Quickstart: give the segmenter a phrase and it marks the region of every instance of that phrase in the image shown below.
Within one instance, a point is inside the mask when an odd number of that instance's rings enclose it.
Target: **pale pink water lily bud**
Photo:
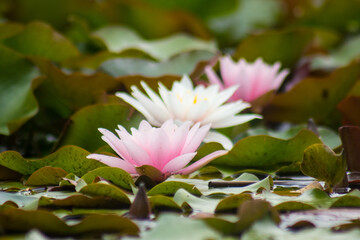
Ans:
[[[116,95],[131,105],[144,115],[147,120],[154,126],[159,126],[167,120],[172,119],[178,124],[189,121],[193,124],[200,123],[202,127],[207,124],[211,123],[211,128],[224,128],[242,124],[256,118],[261,118],[261,116],[256,114],[238,114],[243,110],[250,107],[250,103],[246,103],[241,100],[230,103],[225,103],[233,94],[238,87],[234,86],[220,92],[219,86],[215,85],[207,87],[199,85],[194,88],[192,81],[188,76],[184,75],[180,81],[174,81],[171,91],[159,82],[159,92],[160,96],[151,89],[145,82],[140,82],[146,93],[146,95],[135,86],[132,86],[132,96],[126,93],[120,92]],[[221,143],[225,149],[231,149],[233,144],[227,137],[219,133],[210,131],[204,140],[206,142],[215,141]]]
[[[218,157],[226,154],[228,152],[224,150],[215,151],[192,164],[187,166],[190,161],[194,158],[197,149],[210,129],[210,125],[200,126],[199,122],[192,126],[190,122],[186,122],[178,126],[171,120],[166,121],[159,128],[151,126],[147,121],[143,120],[140,124],[139,129],[132,128],[130,135],[123,126],[119,126],[116,130],[117,136],[109,130],[100,128],[99,131],[103,134],[102,139],[117,153],[119,157],[115,157],[101,154],[91,154],[86,157],[97,160],[111,167],[115,167],[120,168],[134,175],[139,175],[136,171],[136,167],[140,167],[144,165],[149,165],[155,167],[167,177],[173,174],[188,174],[195,171],[208,163]]]
[[[278,62],[272,65],[266,64],[260,57],[253,63],[249,63],[242,59],[235,63],[229,55],[220,58],[220,71],[222,82],[212,68],[208,65],[205,69],[205,72],[210,83],[218,85],[222,89],[226,89],[235,86],[239,86],[235,92],[229,99],[229,101],[233,101],[242,100],[247,102],[251,102],[266,93],[272,90],[277,90],[280,86],[289,72],[287,69],[280,71],[281,64]]]

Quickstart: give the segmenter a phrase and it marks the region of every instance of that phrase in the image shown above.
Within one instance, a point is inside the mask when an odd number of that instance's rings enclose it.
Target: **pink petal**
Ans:
[[[103,134],[102,138],[105,142],[109,144],[109,145],[121,158],[125,159],[130,162],[133,163],[133,161],[127,150],[121,140],[114,135],[113,133],[106,129],[101,128],[97,129]]]
[[[200,123],[196,123],[190,130],[189,132],[183,148],[181,152],[181,154],[193,152],[196,150],[201,143],[203,139],[206,135],[210,129],[210,124],[204,126],[200,128]]]
[[[115,167],[120,168],[132,174],[135,174],[136,172],[135,167],[131,164],[126,161],[119,158],[101,154],[91,154],[86,157],[89,159],[94,159],[103,163],[111,167]]]
[[[221,90],[224,89],[224,85],[223,84],[220,80],[217,75],[214,71],[210,66],[206,66],[205,68],[205,72],[210,83],[211,84],[215,84],[219,86]]]
[[[218,150],[208,155],[197,161],[189,166],[182,169],[175,173],[180,174],[189,174],[199,169],[207,164],[213,160],[228,153],[228,151],[222,150]]]
[[[166,164],[162,170],[163,173],[171,173],[177,171],[187,165],[193,158],[196,154],[196,152],[192,153],[187,153],[179,156],[173,159]]]
[[[124,140],[123,142],[129,153],[134,161],[135,163],[136,161],[137,166],[147,165],[151,165],[153,164],[152,160],[147,151],[143,148],[145,146],[139,146],[138,144],[131,140]]]

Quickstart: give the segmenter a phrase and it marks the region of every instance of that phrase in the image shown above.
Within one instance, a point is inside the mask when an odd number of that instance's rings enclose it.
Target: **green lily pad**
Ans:
[[[9,23],[4,23],[0,24],[0,39],[5,39],[17,34],[23,31],[24,27],[22,24],[11,22],[7,22]]]
[[[38,110],[38,105],[32,91],[33,85],[32,87],[33,81],[39,74],[38,70],[28,61],[21,55],[12,50],[0,45],[0,100],[1,104],[0,113],[0,134],[5,135],[9,135],[16,131],[19,127],[36,114]]]
[[[211,164],[220,167],[225,167],[230,169],[233,171],[237,171],[247,169],[256,169],[270,172],[278,170],[281,166],[288,166],[292,164],[302,162],[302,154],[305,148],[316,143],[321,143],[320,139],[311,131],[303,129],[294,137],[288,140],[284,140],[264,135],[246,137],[237,142],[227,155],[225,155],[211,162]]]
[[[124,203],[125,207],[130,205],[130,200],[126,194],[119,188],[115,186],[110,184],[98,183],[93,183],[85,186],[80,189],[79,192],[92,196],[106,196],[121,202]]]
[[[42,83],[35,92],[36,96],[39,101],[42,108],[44,108],[44,113],[47,117],[48,113],[45,110],[55,113],[62,118],[67,118],[76,111],[84,107],[101,101],[106,93],[112,91],[123,89],[123,84],[112,77],[103,73],[85,74],[80,72],[66,73],[47,60],[40,58],[32,58],[32,60],[44,75]]]
[[[308,127],[304,124],[300,124],[302,125],[296,125],[292,126],[288,129],[283,131],[276,131],[264,128],[265,127],[252,128],[245,132],[246,136],[267,135],[277,138],[278,138],[286,140],[294,137],[298,134],[301,129],[305,129]],[[320,126],[316,126],[319,133],[320,137],[321,140],[327,145],[331,148],[334,149],[340,146],[341,146],[341,142],[340,138],[337,133],[333,130],[327,127]]]
[[[243,193],[239,194],[227,197],[220,201],[218,205],[216,206],[215,213],[232,213],[236,212],[238,208],[241,204],[247,200],[251,200],[252,198],[251,194],[247,193]]]
[[[54,209],[63,208],[61,209],[67,208],[71,208],[94,209],[92,208],[101,209],[122,209],[130,205],[122,200],[110,198],[106,196],[96,196],[92,197],[84,195],[77,194],[75,195],[71,195],[65,198],[59,199],[52,199],[45,197],[41,197],[38,201],[38,208]]]
[[[31,160],[23,158],[18,152],[12,151],[6,151],[0,154],[0,165],[1,165],[20,173],[24,175],[30,175],[38,169],[42,167],[47,166],[55,167],[64,169],[66,172],[70,172],[75,174],[81,176],[90,171],[99,167],[105,166],[104,164],[92,159],[87,159],[86,156],[90,154],[90,153],[81,148],[74,146],[68,146],[60,149],[55,152],[40,159]]]
[[[216,207],[220,200],[218,199],[212,199],[208,198],[206,199],[197,197],[191,194],[185,190],[181,188],[175,193],[175,194],[173,198],[174,202],[176,202],[179,206],[183,206],[185,204],[189,205],[192,209],[193,211],[198,212],[198,211],[208,213],[213,213],[216,208]]]
[[[337,198],[336,199],[333,203],[332,202],[331,208],[359,208],[360,206],[360,192],[357,188],[349,193]]]
[[[33,173],[30,176],[27,180],[26,183],[27,186],[36,186],[59,185],[60,180],[67,175],[66,171],[60,168],[50,167],[51,166],[46,166],[37,170]]]
[[[265,62],[269,63],[273,63],[277,61],[281,62],[282,67],[286,68],[293,67],[304,53],[306,49],[313,40],[313,34],[311,30],[305,29],[299,29],[295,30],[291,30],[269,31],[248,37],[243,40],[237,48],[234,57],[235,59],[244,58],[249,61],[253,61],[261,56]]]
[[[100,29],[93,33],[93,37],[101,40],[105,45],[109,51],[118,53],[130,50],[135,50],[143,52],[147,54],[151,57],[159,61],[164,61],[178,54],[195,50],[201,50],[216,53],[216,48],[214,42],[201,40],[187,35],[181,34],[174,35],[166,38],[154,40],[145,40],[132,30],[121,26],[108,26]]]
[[[304,150],[304,156],[300,166],[301,170],[304,174],[315,178],[319,180],[324,181],[329,184],[330,189],[331,188],[342,180],[345,175],[347,166],[344,158],[340,155],[335,154],[329,147],[323,144],[315,144],[308,147]]]
[[[132,189],[131,185],[135,185],[134,184],[133,180],[129,173],[119,168],[111,167],[100,167],[85,174],[82,178],[87,184],[91,184],[94,180],[97,177],[101,177],[113,183],[113,184],[118,186],[127,190],[132,190]]]
[[[185,183],[184,182],[174,181],[166,181],[159,184],[154,187],[147,193],[149,196],[160,195],[170,195],[170,196],[175,194],[177,190],[181,188],[184,189],[190,193],[198,196],[202,195],[201,193],[194,185]]]
[[[0,203],[1,205],[5,203],[6,202],[10,201],[16,204],[19,208],[36,209],[37,207],[38,202],[39,198],[31,196],[22,195],[14,194],[15,193],[0,192]]]
[[[86,149],[87,150],[93,152],[102,146],[107,145],[101,138],[102,134],[98,130],[98,128],[105,128],[111,131],[117,130],[117,124],[129,129],[132,127],[138,127],[141,120],[143,119],[141,115],[137,113],[132,113],[130,109],[126,106],[114,103],[112,104],[99,104],[86,107],[77,112],[70,118],[72,121],[64,131],[64,135],[59,142],[58,146],[72,145],[76,145]]]
[[[58,62],[77,56],[79,52],[75,46],[68,40],[59,33],[54,30],[51,26],[46,24],[42,22],[31,22],[26,26],[22,32],[14,36],[3,41],[5,45],[18,51],[25,55],[32,56],[38,56],[50,59],[50,60]]]
[[[100,66],[100,70],[110,75],[115,77],[127,75],[142,75],[150,77],[157,77],[168,74],[180,76],[184,74],[190,75],[193,71],[198,62],[208,60],[214,57],[214,53],[203,51],[194,51],[192,52],[180,54],[172,58],[165,61],[159,63],[154,61],[150,60],[135,58],[116,58],[109,60],[105,62]]]
[[[149,200],[152,210],[152,212],[157,213],[164,211],[169,212],[169,211],[178,212],[182,212],[181,207],[170,197],[165,196],[161,195],[157,195],[155,196],[151,196],[150,195]]]
[[[130,220],[126,218],[114,215],[104,215],[96,214],[85,217],[81,222],[75,225],[71,226],[68,225],[57,217],[52,213],[42,210],[28,211],[12,208],[2,208],[0,211],[0,222],[3,229],[8,232],[26,232],[32,229],[38,229],[47,234],[51,234],[60,236],[64,236],[86,234],[96,234],[108,232],[114,232],[122,234],[137,235],[139,231],[138,227]]]
[[[276,209],[272,207],[270,203],[264,200],[247,200],[242,204],[241,204],[238,210],[237,214],[239,219],[236,223],[236,231],[241,232],[248,228],[256,222],[262,219],[266,218],[270,218],[273,222],[277,224],[281,221],[280,218],[279,214]]]
[[[311,66],[312,69],[329,69],[346,66],[347,65],[351,63],[351,61],[355,60],[360,54],[360,36],[356,36],[348,40],[335,50],[331,52],[329,56],[316,56],[312,59]]]
[[[275,96],[270,104],[261,112],[266,120],[279,122],[284,121],[289,121],[295,123],[299,123],[306,122],[309,118],[313,118],[317,124],[329,126],[338,126],[340,122],[340,113],[336,110],[336,106],[348,93],[357,81],[360,70],[359,64],[355,63],[346,67],[337,69],[328,76],[316,78],[307,78],[303,80],[287,92]],[[304,96],[306,96],[308,100],[304,101]]]

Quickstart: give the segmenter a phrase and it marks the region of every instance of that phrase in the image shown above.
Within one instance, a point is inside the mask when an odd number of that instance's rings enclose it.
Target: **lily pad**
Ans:
[[[117,199],[110,198],[106,196],[94,196],[94,197],[83,195],[78,194],[76,195],[72,195],[62,199],[52,199],[45,197],[41,197],[38,202],[38,207],[48,209],[56,209],[60,208],[64,209],[71,208],[92,209],[96,208],[97,209],[122,209],[130,205],[130,204],[122,199],[121,200]]]
[[[92,196],[104,196],[109,197],[118,201],[124,203],[124,207],[125,207],[129,206],[130,202],[130,201],[127,195],[119,188],[115,186],[110,184],[98,183],[93,183],[85,186],[80,189],[79,192]]]
[[[250,36],[244,39],[237,48],[234,54],[234,59],[244,58],[249,61],[253,61],[261,56],[266,63],[273,63],[277,61],[281,61],[282,67],[286,68],[293,67],[304,53],[308,46],[313,40],[313,34],[311,30],[305,29],[298,29],[294,30],[268,31],[256,35]]]
[[[1,165],[20,173],[24,175],[30,175],[38,169],[42,167],[47,166],[55,167],[64,169],[67,172],[73,173],[79,176],[83,175],[89,171],[105,165],[95,160],[85,158],[90,153],[81,148],[74,146],[68,146],[60,149],[55,152],[40,159],[31,160],[23,158],[18,152],[12,151],[6,151],[0,154],[0,165]]]
[[[22,32],[8,39],[4,40],[4,44],[9,47],[14,49],[19,52],[25,55],[32,56],[38,56],[50,59],[50,60],[58,62],[77,56],[79,52],[75,46],[72,43],[59,33],[54,30],[51,26],[46,24],[42,22],[31,22],[26,26]]]
[[[169,197],[161,195],[157,195],[155,196],[151,196],[150,195],[149,200],[152,210],[152,212],[156,213],[164,211],[168,212],[171,211],[178,212],[182,212],[181,208],[176,202],[175,203],[171,197]]]
[[[131,185],[135,185],[134,184],[132,177],[125,171],[119,168],[111,167],[100,167],[85,174],[82,178],[87,184],[91,184],[94,180],[97,177],[101,177],[113,183],[113,184],[118,186],[127,190],[132,190],[132,189]]]
[[[164,182],[159,184],[152,188],[148,193],[149,196],[160,195],[174,195],[178,189],[182,188],[183,189],[184,189],[190,193],[198,196],[202,195],[200,191],[193,185],[182,182],[176,181],[166,181]]]
[[[0,211],[0,222],[3,229],[7,232],[26,232],[32,229],[38,229],[47,234],[53,234],[60,236],[64,236],[86,234],[97,234],[107,232],[114,232],[122,234],[137,235],[139,231],[138,227],[130,220],[126,218],[114,215],[92,215],[85,218],[78,224],[71,226],[68,225],[57,217],[52,213],[42,210],[28,211],[12,208],[2,208]]]
[[[221,157],[211,162],[212,165],[229,168],[234,171],[249,169],[256,169],[270,172],[278,170],[281,166],[288,166],[292,164],[302,162],[302,154],[305,148],[316,143],[321,143],[320,139],[312,132],[303,128],[296,136],[288,140],[284,140],[264,135],[252,136],[244,138],[237,142],[227,155]]]
[[[50,167],[51,166],[46,166],[37,170],[33,173],[30,176],[27,180],[26,183],[27,186],[36,186],[59,185],[60,180],[67,175],[66,171],[60,168]]]
[[[150,77],[158,77],[164,75],[174,75],[181,76],[184,74],[190,75],[194,70],[198,62],[208,60],[214,57],[214,53],[203,51],[194,51],[192,52],[180,54],[174,57],[160,63],[150,60],[135,58],[116,58],[109,60],[105,62],[100,66],[100,70],[110,75],[115,77],[129,75],[142,75]]]
[[[309,118],[313,118],[317,124],[329,126],[338,126],[340,121],[340,113],[336,110],[336,106],[348,93],[357,81],[360,68],[357,62],[346,67],[337,69],[328,76],[316,78],[306,78],[296,85],[289,91],[275,96],[270,104],[264,109],[262,113],[265,119],[278,122],[285,121],[296,123],[306,122]],[[307,101],[304,101],[304,96],[306,96]]]
[[[130,29],[120,26],[109,26],[98,30],[92,34],[94,37],[101,40],[105,45],[109,51],[118,53],[130,50],[135,50],[143,52],[147,54],[151,57],[159,61],[164,61],[178,54],[195,50],[201,50],[215,53],[216,51],[215,43],[210,41],[206,41],[194,38],[187,35],[181,34],[174,35],[166,38],[154,40],[144,40],[136,33]]]
[[[101,134],[98,130],[98,128],[105,128],[111,131],[117,130],[117,124],[129,129],[132,127],[138,127],[140,122],[143,118],[140,114],[134,113],[126,106],[114,103],[110,104],[99,104],[86,107],[80,110],[70,117],[71,122],[64,131],[64,134],[59,142],[58,146],[72,145],[76,145],[92,152],[107,144],[101,139]]]
[[[319,180],[324,181],[329,184],[330,189],[331,188],[342,180],[345,175],[347,166],[344,158],[340,155],[335,154],[329,147],[323,144],[315,144],[308,147],[304,150],[304,156],[300,166],[301,170],[304,174],[315,178]]]
[[[5,135],[9,135],[16,131],[19,127],[36,114],[38,110],[38,105],[32,91],[33,91],[33,81],[39,74],[38,70],[22,55],[1,45],[0,46],[0,100],[1,104],[0,113],[0,134]]]

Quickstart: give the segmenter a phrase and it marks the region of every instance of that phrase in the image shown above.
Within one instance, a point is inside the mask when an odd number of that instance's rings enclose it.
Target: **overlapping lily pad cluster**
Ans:
[[[360,239],[360,194],[358,188],[360,129],[360,50],[360,3],[355,0],[342,1],[282,0],[173,1],[151,0],[128,1],[114,0],[95,1],[73,0],[2,0],[0,7],[0,237],[26,239],[78,238],[145,239],[256,239]]]

